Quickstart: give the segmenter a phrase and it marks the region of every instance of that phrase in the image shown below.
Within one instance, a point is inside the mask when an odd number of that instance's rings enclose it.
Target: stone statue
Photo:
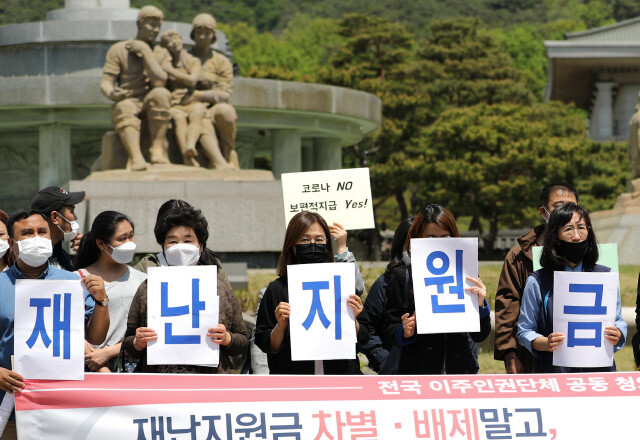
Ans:
[[[220,150],[226,161],[235,167],[239,169],[237,155],[234,149],[237,124],[237,115],[235,110],[229,103],[232,92],[233,82],[233,66],[227,57],[211,48],[216,39],[217,24],[213,16],[205,13],[197,15],[193,20],[193,27],[190,35],[195,44],[190,53],[200,60],[202,67],[199,79],[195,91],[183,101],[183,105],[196,101],[208,103],[212,107],[208,110],[215,129],[216,139]]]
[[[169,163],[166,138],[166,133],[170,123],[171,94],[164,86],[167,80],[167,74],[162,67],[169,55],[166,50],[154,44],[163,20],[163,12],[153,6],[144,6],[139,12],[137,20],[138,31],[135,39],[116,43],[108,51],[100,85],[102,93],[114,103],[111,109],[112,123],[129,156],[128,168],[134,171],[148,169],[149,165],[143,157],[140,145],[141,117],[143,114],[148,123],[151,144],[149,152],[152,163]]]
[[[184,165],[198,166],[196,145],[199,141],[209,161],[210,168],[223,169],[228,169],[232,168],[221,153],[209,111],[207,102],[191,99],[201,74],[201,61],[184,50],[181,36],[175,30],[168,30],[162,34],[161,41],[162,46],[167,49],[170,55],[164,62],[162,66],[168,75],[167,87],[172,95],[170,113],[174,123],[175,137],[183,157]]]
[[[636,111],[632,117],[629,124],[629,131],[628,154],[631,164],[632,176],[632,180],[635,179],[640,178],[640,95],[639,93],[638,103],[635,107]]]

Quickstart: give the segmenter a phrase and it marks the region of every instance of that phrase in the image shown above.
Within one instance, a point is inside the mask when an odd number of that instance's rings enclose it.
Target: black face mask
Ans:
[[[314,263],[321,263],[325,261],[327,257],[327,246],[325,243],[321,244],[315,243],[310,243],[306,244],[295,244],[296,254],[296,258],[300,264]]]
[[[561,240],[559,243],[559,250],[562,255],[573,264],[577,264],[582,261],[585,255],[589,249],[589,241],[585,240],[580,242],[569,242]]]

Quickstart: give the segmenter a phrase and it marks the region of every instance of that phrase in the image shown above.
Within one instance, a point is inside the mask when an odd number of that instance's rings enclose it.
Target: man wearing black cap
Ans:
[[[74,271],[74,267],[70,257],[62,247],[62,241],[68,241],[74,249],[77,249],[82,236],[79,232],[79,227],[75,213],[75,205],[85,200],[85,191],[75,192],[70,192],[64,189],[58,187],[52,186],[43,189],[37,193],[31,204],[32,209],[43,213],[48,219],[53,249],[53,253],[48,262],[53,266],[59,268],[69,271]]]

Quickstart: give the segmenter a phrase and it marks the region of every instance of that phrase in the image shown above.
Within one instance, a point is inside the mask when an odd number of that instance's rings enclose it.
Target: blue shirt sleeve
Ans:
[[[625,345],[627,332],[627,322],[623,319],[621,311],[621,302],[620,291],[618,287],[617,297],[615,326],[621,331],[621,337],[617,344],[614,347],[614,352],[618,351]]]
[[[85,325],[89,320],[93,314],[95,305],[95,301],[94,299],[85,288],[84,290],[85,298]],[[84,284],[83,287],[84,288]]]
[[[531,344],[533,340],[542,335],[537,332],[538,324],[542,301],[542,298],[539,285],[533,276],[528,277],[523,293],[517,327],[517,339],[519,343],[530,351],[533,355],[537,357],[537,352],[532,348]]]

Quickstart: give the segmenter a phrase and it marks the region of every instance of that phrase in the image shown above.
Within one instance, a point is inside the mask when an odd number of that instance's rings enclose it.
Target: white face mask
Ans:
[[[135,253],[136,247],[135,242],[129,241],[117,247],[108,246],[112,248],[113,252],[110,256],[116,263],[123,264],[127,264],[131,262]]]
[[[8,250],[9,248],[9,244],[7,240],[4,240],[0,239],[0,258],[3,258]]]
[[[164,251],[167,262],[170,266],[188,266],[197,264],[200,257],[200,248],[192,244],[184,243],[180,243],[167,248]]]
[[[39,267],[46,263],[48,259],[52,254],[52,244],[50,239],[37,236],[34,237],[17,241],[19,250],[18,258],[24,262],[27,265],[31,267]]]
[[[60,218],[62,218],[65,222],[69,223],[71,227],[71,231],[70,232],[66,232],[58,225],[57,225],[59,229],[63,232],[64,236],[64,241],[72,241],[78,235],[79,229],[79,225],[77,221],[76,220],[70,221],[68,221],[65,217],[60,214]]]
[[[541,216],[545,222],[545,223],[549,223],[548,222],[550,215],[550,214],[545,207],[542,207],[545,212],[547,215],[547,217],[544,217],[541,213]]]

